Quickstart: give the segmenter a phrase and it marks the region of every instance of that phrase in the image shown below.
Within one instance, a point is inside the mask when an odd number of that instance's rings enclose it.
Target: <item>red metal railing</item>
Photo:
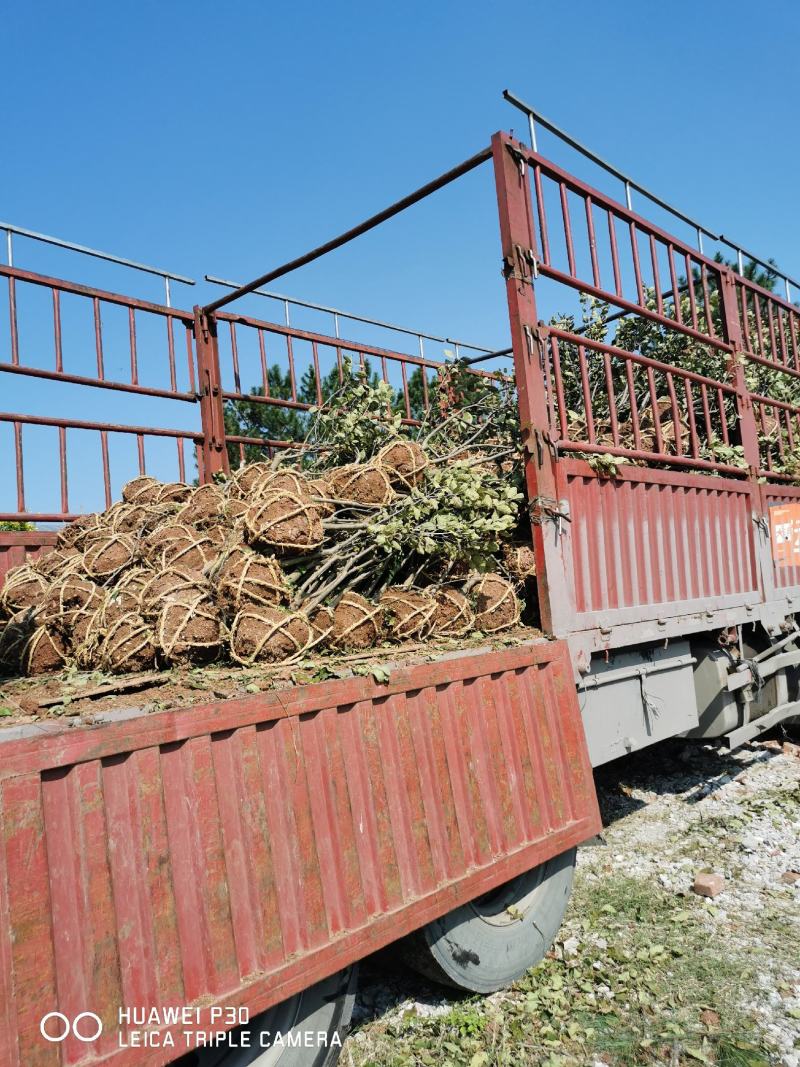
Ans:
[[[7,279],[8,347],[0,360],[0,372],[33,380],[54,381],[112,391],[139,398],[197,405],[197,392],[193,338],[194,322],[190,313],[2,265],[0,275]],[[69,463],[69,440],[75,430],[94,433],[102,471],[104,507],[110,506],[117,485],[112,473],[108,438],[118,436],[134,445],[136,469],[143,474],[147,469],[145,441],[172,439],[176,447],[175,474],[182,480],[195,475],[186,462],[185,444],[194,444],[200,478],[204,476],[201,451],[202,429],[184,430],[160,426],[123,424],[95,419],[44,416],[1,411],[0,423],[12,427],[17,509],[0,510],[0,521],[63,521],[78,514],[70,504]],[[57,441],[58,478],[53,480],[53,507],[33,509],[27,505],[24,454],[25,428],[45,427],[53,431]],[[22,317],[21,300],[28,290],[47,291],[53,315],[48,328],[41,315]],[[118,335],[109,361],[108,322],[110,308],[123,316],[125,341],[123,355]],[[65,301],[69,301],[69,317],[73,335],[82,334],[78,344],[66,344],[64,326]],[[179,371],[178,352],[185,351],[185,372]],[[90,357],[85,346],[90,335],[93,351]],[[185,374],[186,388],[179,387],[179,378]],[[160,339],[153,349],[154,327]],[[49,366],[42,364],[49,348]],[[92,373],[88,373],[87,361],[92,360]],[[156,384],[144,384],[155,376]],[[20,330],[24,321],[27,333]]]

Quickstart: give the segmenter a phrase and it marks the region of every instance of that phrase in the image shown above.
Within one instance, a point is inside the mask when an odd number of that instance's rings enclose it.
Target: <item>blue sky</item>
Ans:
[[[0,179],[0,219],[201,278],[205,272],[246,280],[336,233],[476,151],[501,127],[525,133],[523,118],[500,97],[508,86],[619,166],[696,217],[798,275],[797,145],[797,54],[800,43],[800,6],[787,0],[759,9],[740,0],[655,6],[643,3],[317,3],[34,3],[4,8],[2,49],[5,96]],[[279,282],[287,293],[492,346],[507,344],[491,172],[486,168],[354,245]],[[122,397],[90,397],[61,384],[35,389],[22,379],[0,374],[2,410],[98,412],[129,421],[148,421]],[[19,241],[17,265],[158,299],[158,283]],[[204,284],[192,292],[175,287],[174,302],[189,305],[216,292]],[[79,507],[92,505],[88,474],[78,471],[73,479]],[[544,134],[539,149],[569,166],[572,156]],[[7,360],[8,339],[0,306],[0,351]],[[45,478],[46,468],[31,466],[25,481]],[[3,458],[9,441],[0,433]]]

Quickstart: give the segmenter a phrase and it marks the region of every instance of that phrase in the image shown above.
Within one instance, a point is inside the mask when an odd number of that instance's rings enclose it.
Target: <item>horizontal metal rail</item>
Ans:
[[[165,284],[165,299],[168,307],[171,303],[170,280],[184,284],[194,286],[195,280],[161,268],[145,264],[99,250],[27,229],[0,220],[0,229],[6,233],[6,250],[8,265],[13,267],[13,239],[14,235],[71,251],[93,258],[112,263],[141,272],[161,277]]]
[[[246,295],[350,242],[471,171],[491,158],[491,150],[486,148],[480,152],[347,231],[335,237],[314,249],[274,269],[205,306],[202,311],[207,315],[216,311],[242,296]]]
[[[488,354],[482,358],[488,358],[493,354],[489,348],[449,337],[444,337],[351,312],[259,288],[254,290],[252,295],[262,296],[284,304],[285,325],[290,326],[289,306],[302,307],[331,315],[334,319],[334,336],[339,337],[339,320],[344,319],[377,327],[398,333],[437,343],[454,345],[457,356],[459,348]],[[241,289],[243,284],[206,274],[205,281],[232,289]]]
[[[744,274],[743,256],[747,258],[750,262],[765,269],[785,281],[787,301],[791,299],[789,285],[800,288],[800,282],[779,269],[774,262],[760,258],[747,250],[738,242],[707,227],[658,195],[596,153],[508,89],[503,91],[503,98],[528,116],[532,150],[538,152],[535,128],[536,122],[605,171],[622,182],[624,186],[627,208],[632,210],[631,191],[635,190],[656,205],[694,229],[698,239],[698,251],[703,252],[703,235],[730,248],[737,253],[738,274]]]

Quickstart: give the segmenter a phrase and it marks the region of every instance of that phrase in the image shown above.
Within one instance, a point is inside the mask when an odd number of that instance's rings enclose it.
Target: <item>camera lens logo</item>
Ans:
[[[87,1011],[79,1013],[72,1021],[63,1013],[56,1011],[45,1014],[40,1023],[40,1031],[45,1040],[52,1043],[59,1043],[64,1041],[70,1034],[79,1041],[86,1043],[94,1042],[103,1031],[103,1023],[99,1016],[92,1012]]]

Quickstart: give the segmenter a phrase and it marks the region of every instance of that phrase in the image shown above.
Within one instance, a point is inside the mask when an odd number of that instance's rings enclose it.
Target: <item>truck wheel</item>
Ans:
[[[401,947],[404,959],[411,967],[430,979],[463,990],[480,993],[489,993],[505,987],[540,962],[551,946],[562,921],[571,890],[576,860],[576,849],[571,849],[467,904],[457,908],[406,938]]]
[[[338,1059],[352,1013],[357,981],[357,965],[341,971],[251,1019],[249,1023],[233,1031],[232,1045],[244,1031],[249,1033],[249,1048],[235,1047],[199,1050],[181,1059],[175,1067],[331,1067]],[[276,1040],[276,1035],[281,1035],[284,1040]],[[327,1035],[322,1041],[319,1035]]]

